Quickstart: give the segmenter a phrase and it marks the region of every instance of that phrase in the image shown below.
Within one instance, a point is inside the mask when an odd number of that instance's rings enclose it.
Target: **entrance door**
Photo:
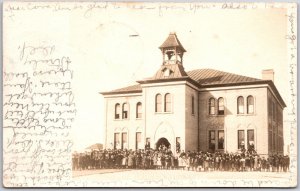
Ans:
[[[169,142],[166,138],[161,138],[157,141],[156,146],[156,148],[157,150],[162,149],[166,149],[170,147],[171,146]]]

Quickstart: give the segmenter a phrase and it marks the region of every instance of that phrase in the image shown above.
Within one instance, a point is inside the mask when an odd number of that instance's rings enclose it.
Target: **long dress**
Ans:
[[[130,169],[133,165],[133,156],[131,153],[128,157],[128,166]]]
[[[258,167],[258,158],[259,157],[255,156],[254,161],[254,169],[255,171]]]
[[[157,166],[160,167],[161,167],[161,157],[158,157],[157,160]]]
[[[123,167],[127,166],[127,162],[128,160],[127,156],[124,156],[122,160],[122,165]]]
[[[209,157],[206,157],[204,163],[204,169],[207,170],[209,169],[209,159],[210,161]]]
[[[185,161],[186,161],[186,168],[189,169],[190,167],[190,157],[187,157]]]
[[[157,165],[157,159],[158,161],[156,154],[153,158],[153,164],[155,168]]]

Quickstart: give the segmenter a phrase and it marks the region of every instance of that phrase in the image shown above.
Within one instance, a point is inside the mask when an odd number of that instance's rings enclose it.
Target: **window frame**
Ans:
[[[122,119],[129,119],[129,103],[125,102],[124,104],[123,102],[122,109]],[[125,110],[125,106],[127,105],[127,110]],[[125,114],[126,112],[126,116]]]
[[[209,150],[211,150],[215,151],[216,149],[216,135],[215,130],[209,130],[209,134],[208,132],[209,137],[208,146]],[[211,145],[213,139],[214,143],[214,147],[212,150]],[[214,134],[213,138],[214,137],[212,140],[211,136],[212,138],[211,134],[213,133]]]
[[[164,97],[164,112],[172,112],[172,98],[170,93],[166,93]],[[167,99],[167,96],[169,96],[169,99]],[[169,105],[169,109],[168,107]]]
[[[121,149],[125,149],[124,147],[124,143],[125,145],[126,143],[128,148],[128,133],[126,132],[122,132],[121,135]],[[125,136],[126,138],[126,142],[124,142],[124,135],[127,135]]]
[[[117,143],[119,143],[119,147],[120,145],[120,132],[115,132],[114,135],[114,149],[119,149],[117,147]],[[117,141],[118,139],[118,142]]]
[[[121,107],[120,103],[116,103],[115,106],[115,114],[114,119],[121,119],[121,115],[120,117],[121,111]]]
[[[245,106],[244,101],[244,97],[243,96],[239,96],[237,99],[237,114],[244,114],[245,112],[245,107],[244,109]],[[240,106],[242,106],[242,111],[240,111]],[[240,99],[242,102],[243,103],[240,103]]]
[[[136,105],[136,119],[141,119],[142,117],[142,103],[140,102],[139,101]]]
[[[180,153],[181,149],[181,138],[180,137],[176,137],[175,141],[176,139],[175,147],[177,148],[175,148],[177,153]]]
[[[137,143],[140,143],[140,147],[142,146],[142,133],[140,132],[136,132],[136,141],[135,139],[136,146],[136,150],[140,149],[142,148],[139,148],[139,144]],[[138,139],[138,134],[139,136],[139,142]]]
[[[255,140],[255,130],[253,129],[247,129],[247,149],[251,148],[250,147],[250,134],[249,136],[250,133],[248,132],[252,131],[253,133],[253,139],[254,149],[256,149]]]
[[[225,148],[225,144],[224,146],[225,142],[225,131],[223,130],[218,130],[218,136],[217,134],[218,140],[217,145],[218,143],[217,149],[220,150],[224,150]],[[220,141],[219,143],[220,139],[220,132],[224,133],[223,134],[223,148],[221,148],[219,147]]]
[[[150,137],[146,137],[145,142],[145,146],[149,141],[150,148],[151,146],[151,141]]]
[[[216,98],[210,98],[209,101],[209,115],[215,115],[216,114],[215,109],[216,111],[215,107],[216,109],[215,104],[216,106],[215,99]]]
[[[156,93],[155,100],[155,112],[157,113],[161,113],[162,111],[162,96],[159,92],[157,95]],[[158,98],[159,96],[159,100]]]
[[[250,96],[247,96],[247,114],[254,114],[254,97],[252,95],[248,95]],[[252,100],[252,112],[249,112],[249,110],[250,106],[251,106],[249,102],[250,102],[250,97]]]
[[[225,102],[224,104],[225,101],[223,97],[219,97],[221,98],[218,98],[217,103],[218,104],[217,107],[217,115],[225,115]],[[223,102],[222,106],[220,106],[220,100],[224,101]],[[220,107],[223,107],[223,110],[220,110]],[[224,112],[221,112],[222,111]]]
[[[238,142],[237,146],[238,144],[238,149],[241,150],[242,148],[241,149],[242,144],[240,144],[243,142],[244,142],[244,148],[245,150],[245,130],[239,130],[237,131],[238,135],[238,137],[237,144]],[[240,138],[240,133],[238,132],[242,132],[243,136],[243,138],[241,139],[241,143],[240,142],[239,144]]]

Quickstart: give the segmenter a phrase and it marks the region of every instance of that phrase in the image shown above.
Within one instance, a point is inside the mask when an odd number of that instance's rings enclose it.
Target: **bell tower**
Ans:
[[[159,48],[161,49],[163,56],[163,61],[162,65],[179,64],[181,64],[182,66],[183,60],[183,55],[186,51],[183,47],[179,40],[178,40],[177,36],[175,32],[171,32],[167,38],[164,42]]]

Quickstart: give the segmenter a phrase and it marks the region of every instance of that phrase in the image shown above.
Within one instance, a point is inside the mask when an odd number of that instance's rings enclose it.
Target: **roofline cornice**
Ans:
[[[257,80],[259,81],[245,82],[232,83],[222,84],[207,84],[209,85],[202,84],[202,88],[206,88],[223,87],[235,86],[252,85],[256,85],[265,84],[269,85],[269,86],[274,93],[276,97],[283,107],[286,107],[286,105],[283,99],[277,89],[272,80]]]
[[[258,85],[267,84],[270,88],[280,103],[285,109],[286,105],[283,99],[277,89],[272,80],[261,80],[249,82],[226,83],[222,84],[200,84],[189,77],[187,76],[185,77],[175,78],[155,79],[144,80],[136,81],[141,84],[160,83],[164,82],[181,81],[185,81],[189,82],[193,85],[200,89],[200,91],[204,88],[209,88],[226,87],[235,86],[254,85]],[[138,90],[121,91],[109,92],[98,92],[104,96],[108,95],[127,94],[138,93],[142,93],[142,89]]]
[[[99,92],[99,94],[106,95],[110,95],[123,94],[127,94],[138,93],[142,93],[142,90],[130,90],[126,91],[122,91],[108,92]]]
[[[201,87],[201,85],[192,79],[188,76],[184,77],[176,78],[172,78],[156,79],[143,80],[137,81],[137,82],[141,84],[154,83],[168,82],[177,81],[187,81],[199,88]]]

